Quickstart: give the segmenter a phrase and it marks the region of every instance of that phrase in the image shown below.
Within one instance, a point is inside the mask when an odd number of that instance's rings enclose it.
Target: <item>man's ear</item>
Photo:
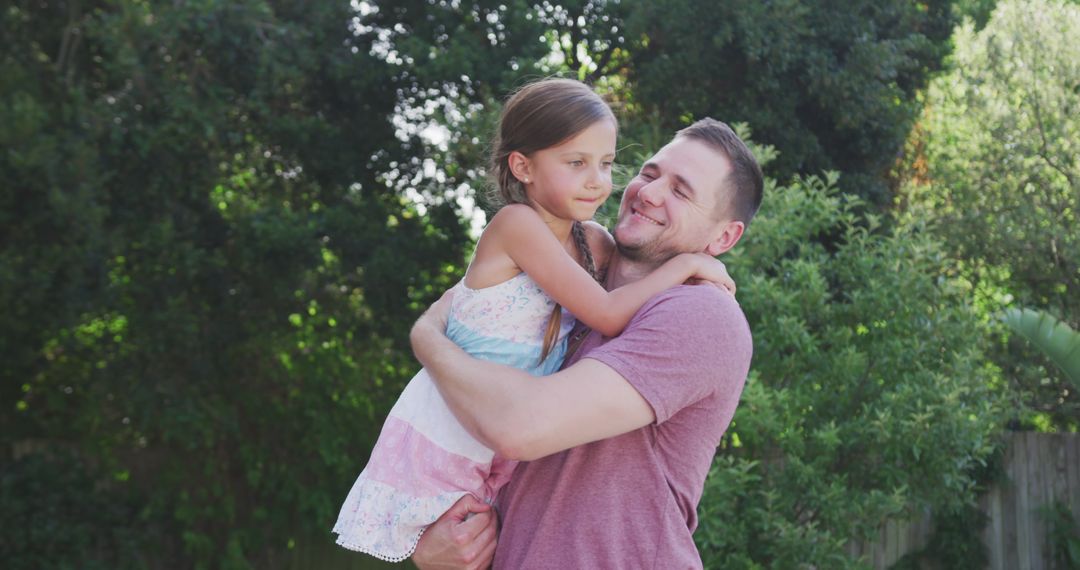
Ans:
[[[705,249],[705,252],[715,257],[731,249],[740,239],[745,229],[745,224],[741,221],[730,221],[723,224],[713,240],[708,243]]]
[[[531,182],[531,162],[528,157],[518,151],[512,151],[508,157],[508,164],[511,172],[517,180],[523,183],[527,183]]]

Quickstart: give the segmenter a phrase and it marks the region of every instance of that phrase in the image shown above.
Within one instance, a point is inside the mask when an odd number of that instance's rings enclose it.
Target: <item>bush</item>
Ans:
[[[861,214],[861,200],[836,191],[836,176],[802,178],[783,188],[770,183],[762,209],[741,243],[725,260],[740,286],[740,300],[754,333],[755,355],[742,401],[719,451],[701,505],[701,527],[695,535],[708,568],[843,568],[864,566],[846,555],[846,543],[872,537],[887,518],[902,519],[925,508],[946,510],[974,502],[973,472],[990,458],[1001,421],[999,378],[982,353],[986,331],[954,283],[938,278],[944,259],[941,248],[925,237],[906,231],[882,231],[876,216]]]
[[[148,567],[140,551],[149,542],[136,505],[122,483],[103,485],[104,476],[70,455],[50,456],[34,454],[0,465],[0,529],[0,557],[8,570],[34,570],[45,568],[60,570],[128,570]]]

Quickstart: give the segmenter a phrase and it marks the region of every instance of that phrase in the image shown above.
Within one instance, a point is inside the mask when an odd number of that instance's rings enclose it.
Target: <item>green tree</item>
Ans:
[[[0,319],[4,360],[0,422],[3,444],[53,454],[69,448],[83,459],[72,463],[105,493],[137,495],[140,535],[160,537],[153,554],[180,567],[260,568],[280,561],[289,539],[309,533],[325,536],[348,485],[362,466],[386,409],[416,366],[408,350],[405,333],[417,312],[460,275],[467,236],[451,203],[431,204],[423,215],[400,191],[425,175],[415,157],[421,139],[398,121],[412,89],[448,90],[444,82],[416,74],[386,51],[380,32],[346,3],[302,4],[254,0],[238,2],[15,2],[0,12],[0,175],[0,298],[8,309]],[[26,482],[25,473],[55,473],[60,494],[63,471],[5,457],[0,463],[6,480]],[[17,552],[49,552],[53,559],[32,562],[60,568],[96,554],[22,543]],[[103,512],[100,529],[122,525],[124,517]],[[40,512],[61,517],[42,496]],[[139,565],[137,558],[117,556],[118,564]],[[71,529],[97,529],[92,520]]]
[[[438,72],[440,63],[469,43],[478,48],[487,40],[494,61],[508,61],[526,76],[558,73],[588,81],[610,94],[624,122],[623,140],[646,144],[652,132],[670,133],[687,124],[688,118],[710,115],[731,122],[746,122],[753,125],[758,138],[781,151],[770,172],[783,181],[798,173],[843,172],[843,188],[880,204],[888,204],[887,179],[921,106],[918,95],[950,49],[949,37],[957,19],[952,1],[914,2],[906,0],[839,2],[801,0],[761,3],[670,0],[651,2],[588,0],[568,0],[536,4],[512,3],[492,11],[493,2],[438,3],[406,2],[386,9],[384,25],[395,38],[430,29],[441,41],[433,50],[422,40],[415,50],[407,40],[400,43],[406,62]],[[466,90],[482,90],[495,74],[478,66]],[[457,105],[442,117],[454,134],[462,129],[452,116],[469,112]],[[979,14],[981,4],[967,2],[962,11]],[[494,102],[503,94],[489,90]]]
[[[1080,327],[1080,159],[1080,48],[1074,38],[1080,33],[1080,6],[1054,0],[1001,1],[986,27],[977,32],[970,21],[957,30],[951,72],[930,84],[925,115],[912,141],[913,160],[902,202],[906,223],[932,233],[957,261],[952,269],[967,280],[989,316],[1014,300],[1021,305],[1044,309],[1074,328]],[[1080,401],[1061,376],[1032,350],[1016,342],[997,357],[1025,394],[1025,403],[1046,413],[1058,425],[1075,425],[1080,417]]]
[[[961,19],[970,18],[974,24],[976,30],[981,30],[989,20],[998,0],[957,0],[954,8],[957,14]]]
[[[843,2],[794,0],[778,2],[715,2],[700,0],[669,0],[637,4],[605,3],[620,28],[616,41],[596,43],[616,52],[613,61],[623,62],[628,108],[637,118],[658,117],[662,131],[669,132],[686,125],[689,117],[713,116],[729,122],[746,122],[753,126],[758,140],[776,147],[781,152],[770,171],[782,181],[797,173],[843,172],[842,188],[879,204],[887,203],[886,178],[921,107],[917,95],[948,53],[954,18],[949,1],[911,2],[906,0]],[[592,52],[592,60],[604,61],[608,54]]]
[[[485,173],[490,142],[503,98],[520,85],[548,74],[548,68],[541,63],[551,48],[545,41],[547,23],[537,16],[538,9],[523,0],[432,2],[424,0],[374,1],[365,3],[364,14],[357,22],[358,28],[379,38],[374,47],[401,68],[397,124],[410,135],[435,130],[435,137],[418,137],[407,144],[411,151],[409,167],[417,172],[433,173],[421,182],[403,181],[409,192],[432,204],[478,199],[482,205],[487,184]]]

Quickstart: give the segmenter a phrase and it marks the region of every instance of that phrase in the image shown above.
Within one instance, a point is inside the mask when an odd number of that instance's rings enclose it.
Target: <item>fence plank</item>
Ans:
[[[981,537],[988,551],[988,570],[1045,570],[1053,568],[1053,553],[1049,551],[1048,528],[1041,514],[1043,508],[1057,500],[1069,505],[1074,515],[1080,517],[1080,434],[1047,434],[1024,432],[1011,434],[1002,459],[1004,478],[977,501],[980,509],[990,517]],[[861,558],[874,568],[884,570],[908,553],[924,548],[933,529],[932,512],[904,521],[885,521],[872,541],[854,542],[848,545],[848,552],[855,558]]]
[[[1038,516],[1039,508],[1044,502],[1046,487],[1044,480],[1044,451],[1046,438],[1038,438],[1036,433],[1026,433],[1029,445],[1029,460],[1024,466],[1028,473],[1029,492],[1028,505],[1030,510],[1029,523],[1029,547],[1028,556],[1030,567],[1034,570],[1044,570],[1041,563],[1042,558],[1041,553],[1042,541],[1038,540],[1041,535]]]
[[[1051,494],[1052,479],[1050,475],[1050,447],[1052,443],[1052,437],[1037,437],[1044,434],[1032,433],[1038,452],[1037,460],[1028,466],[1029,470],[1034,474],[1036,500],[1032,503],[1033,513],[1033,535],[1032,539],[1036,549],[1032,554],[1032,565],[1035,570],[1046,570],[1045,555],[1044,551],[1046,543],[1045,525],[1041,514],[1042,508],[1047,502]]]
[[[1016,483],[1017,477],[1015,471],[1016,458],[1019,447],[1014,439],[1007,447],[1003,467],[1005,479],[999,487],[1002,494],[1002,516],[1003,534],[997,538],[1002,544],[1003,559],[1001,568],[1016,568],[1018,564],[1018,545],[1015,516],[1017,499],[1016,494]]]
[[[990,490],[985,498],[985,505],[984,510],[990,517],[987,527],[983,534],[984,544],[988,544],[989,564],[990,569],[1004,568],[1004,559],[1003,546],[1004,528],[1002,504],[1002,491],[1000,487],[995,487]]]
[[[1015,492],[1015,510],[1013,518],[1015,528],[1017,547],[1017,570],[1030,570],[1030,559],[1028,555],[1030,551],[1029,536],[1027,525],[1028,501],[1030,494],[1026,466],[1029,460],[1029,445],[1024,433],[1018,438],[1013,438],[1018,446],[1014,466],[1015,482],[1014,486]]]
[[[1069,478],[1068,474],[1069,470],[1068,458],[1069,440],[1066,434],[1055,434],[1054,443],[1053,458],[1055,462],[1053,491],[1054,489],[1054,495],[1053,500],[1068,506],[1070,501]],[[1050,560],[1052,560],[1055,553],[1050,551]],[[1080,513],[1080,511],[1074,511],[1074,516]],[[1046,529],[1048,533],[1050,529]]]
[[[1066,450],[1067,482],[1069,502],[1071,511],[1076,518],[1080,519],[1080,440],[1076,437],[1071,437],[1066,439]]]

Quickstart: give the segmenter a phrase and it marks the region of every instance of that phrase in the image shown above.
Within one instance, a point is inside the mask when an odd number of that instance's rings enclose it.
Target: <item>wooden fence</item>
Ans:
[[[877,539],[869,543],[850,543],[847,552],[854,557],[862,557],[876,569],[884,570],[892,566],[905,554],[921,549],[926,546],[928,540],[932,533],[932,518],[929,511],[911,521],[888,521],[880,528]]]
[[[991,518],[982,538],[990,553],[990,569],[1044,570],[1053,568],[1045,521],[1041,513],[1042,509],[1058,501],[1068,506],[1075,519],[1080,520],[1080,434],[1044,434],[1025,432],[1013,434],[1005,459],[1006,481],[994,488],[981,501],[982,510]]]
[[[1004,460],[1004,479],[980,499],[981,510],[990,518],[981,537],[989,555],[988,570],[1055,570],[1043,509],[1056,502],[1067,505],[1074,518],[1080,521],[1080,434],[1056,434],[1016,432],[1007,443]],[[905,554],[925,547],[932,532],[932,517],[927,513],[913,521],[903,522],[890,521],[883,525],[877,540],[870,544],[853,544],[849,550],[853,555],[862,556],[878,570],[885,570]]]

